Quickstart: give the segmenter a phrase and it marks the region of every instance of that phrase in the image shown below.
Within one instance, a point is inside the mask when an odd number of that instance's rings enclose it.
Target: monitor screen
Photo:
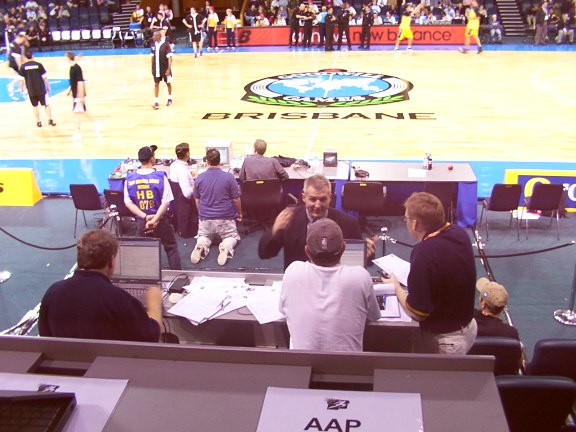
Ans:
[[[232,146],[231,142],[228,143],[220,141],[221,142],[216,142],[212,144],[208,143],[206,146],[206,152],[210,149],[215,149],[219,151],[220,155],[220,161],[221,165],[230,165],[232,158]]]
[[[130,238],[118,238],[119,247],[116,257],[113,279],[118,280],[161,280],[160,243],[158,239]]]
[[[345,240],[346,246],[345,250],[341,258],[340,263],[342,265],[358,266],[365,267],[366,263],[366,256],[367,252],[366,247],[366,240]]]

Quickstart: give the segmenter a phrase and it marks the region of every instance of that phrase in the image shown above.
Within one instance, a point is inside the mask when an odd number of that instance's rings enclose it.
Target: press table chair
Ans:
[[[509,375],[518,374],[521,368],[522,358],[522,345],[517,339],[502,337],[493,337],[481,336],[476,338],[474,343],[468,354],[473,355],[490,355],[495,357],[494,375]]]
[[[509,225],[511,225],[513,217],[512,212],[518,209],[522,190],[522,186],[518,184],[494,184],[490,197],[482,201],[482,208],[479,221],[479,225],[481,226],[484,213],[486,211],[485,225],[486,233],[486,239],[488,240],[489,236],[488,219],[488,211],[501,212],[510,212],[510,220]],[[516,223],[517,237],[519,240],[519,218]]]
[[[247,180],[240,183],[242,211],[246,218],[243,223],[246,227],[245,234],[248,234],[269,224],[273,223],[276,217],[285,206],[283,194],[283,189],[280,180],[276,179],[267,179],[265,180]]]
[[[74,230],[74,237],[76,237],[77,225],[78,211],[82,211],[86,228],[88,227],[85,215],[85,211],[93,211],[104,210],[105,206],[104,201],[98,192],[95,185],[91,184],[70,184],[70,193],[76,210]]]
[[[559,241],[559,212],[564,196],[563,184],[553,184],[535,183],[532,194],[529,198],[525,198],[525,202],[524,209],[521,213],[520,224],[524,218],[526,212],[540,212],[543,216],[547,211],[550,215],[550,225],[552,222],[552,218],[556,217],[556,224],[557,238]],[[528,220],[526,217],[525,221],[526,239],[528,238]]]
[[[380,182],[351,181],[344,184],[342,191],[342,207],[346,210],[354,211],[358,212],[360,226],[363,231],[374,231],[368,226],[367,219],[368,216],[376,216],[384,214],[385,200],[384,189],[384,185]]]

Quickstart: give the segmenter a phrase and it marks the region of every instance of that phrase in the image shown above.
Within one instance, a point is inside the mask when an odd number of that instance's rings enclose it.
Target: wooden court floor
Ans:
[[[84,56],[80,61],[87,83],[87,109],[101,124],[100,129],[84,118],[80,139],[74,139],[75,123],[71,109],[71,98],[62,93],[50,98],[57,127],[36,128],[29,102],[0,103],[0,129],[2,133],[2,157],[10,159],[59,158],[123,158],[135,155],[142,145],[157,144],[161,158],[172,156],[174,145],[183,141],[190,143],[193,155],[201,155],[208,140],[212,138],[231,139],[237,155],[249,152],[254,138],[263,138],[269,142],[269,155],[279,154],[301,158],[319,157],[325,149],[336,149],[342,159],[419,159],[428,151],[436,160],[573,162],[576,139],[576,85],[576,56],[574,52],[521,52],[487,51],[480,55],[452,51],[418,51],[412,56],[384,51],[362,52],[262,52],[210,54],[196,60],[191,54],[177,54],[174,60],[173,107],[166,107],[166,91],[162,83],[160,98],[161,110],[152,110],[153,88],[149,55]],[[414,84],[408,100],[389,104],[350,108],[286,107],[256,104],[241,100],[247,83],[272,76],[334,68],[357,72],[380,73],[401,78]],[[40,58],[51,79],[67,79],[69,65],[62,57]],[[230,114],[228,119],[204,119],[210,113]],[[259,118],[246,117],[246,113],[261,113]],[[5,66],[0,75],[9,76]]]

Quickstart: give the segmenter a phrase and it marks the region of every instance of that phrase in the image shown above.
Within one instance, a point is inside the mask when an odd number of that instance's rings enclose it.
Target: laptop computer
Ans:
[[[116,258],[114,274],[112,276],[112,281],[114,285],[124,290],[137,299],[146,307],[146,295],[149,285],[157,286],[161,287],[161,259],[160,240],[153,238],[135,238],[117,238],[119,246]]]
[[[365,268],[367,263],[367,244],[365,240],[349,239],[345,239],[346,247],[340,261],[340,265],[360,266]]]
[[[41,392],[23,391],[0,390],[0,429],[4,430],[50,432],[59,432],[63,430],[76,404],[76,399],[74,393]]]

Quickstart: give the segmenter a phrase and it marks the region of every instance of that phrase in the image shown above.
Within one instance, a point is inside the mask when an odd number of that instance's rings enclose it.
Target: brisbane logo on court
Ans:
[[[241,99],[248,102],[269,105],[277,105],[289,107],[355,107],[381,105],[410,99],[408,93],[413,87],[412,83],[397,77],[380,74],[361,72],[351,72],[341,69],[324,69],[317,72],[308,72],[287,74],[269,77],[252,82],[245,86],[246,95]]]

